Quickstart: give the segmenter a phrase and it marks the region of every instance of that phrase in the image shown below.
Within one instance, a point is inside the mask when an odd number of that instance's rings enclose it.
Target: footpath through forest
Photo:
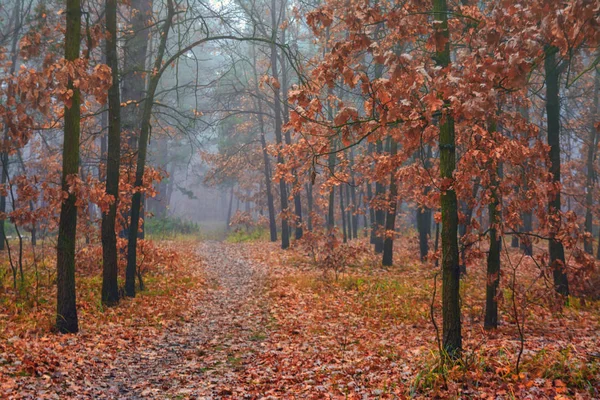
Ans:
[[[195,303],[194,318],[185,324],[167,329],[161,338],[150,346],[131,353],[123,352],[110,369],[93,386],[107,390],[96,394],[125,399],[170,398],[209,398],[238,397],[243,394],[235,390],[245,387],[238,372],[251,363],[259,347],[256,341],[262,338],[264,327],[268,322],[265,299],[265,287],[267,276],[266,266],[252,261],[244,255],[244,247],[212,241],[199,243],[198,250],[205,263],[203,272],[208,280],[207,295]]]

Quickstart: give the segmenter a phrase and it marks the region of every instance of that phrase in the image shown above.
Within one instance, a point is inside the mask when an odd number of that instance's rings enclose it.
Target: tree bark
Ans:
[[[65,105],[64,112],[64,135],[61,185],[63,193],[67,193],[67,198],[62,202],[60,215],[57,244],[57,305],[56,328],[60,333],[74,333],[78,331],[78,321],[76,305],[75,266],[75,254],[77,219],[76,194],[69,191],[69,180],[78,177],[79,163],[80,117],[80,93],[79,88],[74,86],[73,78],[69,77],[66,89],[72,90],[71,105]],[[80,54],[81,6],[80,0],[67,0],[66,9],[65,59],[70,62],[78,61]]]
[[[591,110],[591,114],[588,141],[587,158],[586,167],[587,171],[586,180],[586,204],[585,227],[585,232],[589,234],[589,238],[584,241],[584,250],[589,254],[593,254],[593,213],[594,200],[593,195],[595,179],[595,167],[596,155],[598,144],[598,132],[596,132],[595,123],[597,121],[600,86],[600,69],[596,68],[595,75],[593,106]]]
[[[106,0],[106,26],[108,34],[106,41],[106,51],[107,63],[112,69],[112,84],[108,92],[108,121],[109,119],[106,172],[106,194],[111,196],[115,199],[110,205],[107,213],[103,213],[101,231],[102,240],[103,262],[102,302],[109,306],[117,304],[119,299],[118,286],[118,260],[116,230],[116,215],[119,197],[120,151],[121,120],[120,107],[119,69],[117,47],[117,0]]]
[[[339,201],[340,205],[341,217],[342,221],[343,239],[343,243],[347,243],[347,234],[346,219],[346,215],[344,207],[344,199],[343,186],[341,183],[339,186],[339,193],[340,199]]]
[[[443,188],[441,196],[442,229],[441,233],[442,251],[442,304],[443,326],[443,347],[446,354],[452,358],[457,358],[460,354],[462,345],[460,299],[459,291],[460,285],[460,277],[457,235],[458,221],[458,210],[456,193],[453,187],[453,175],[456,164],[456,151],[454,119],[451,113],[449,100],[444,99],[443,115],[440,121],[439,147],[440,151],[440,176],[442,180],[452,182],[448,187]],[[448,9],[446,0],[433,0],[433,10],[436,23],[434,27],[434,35],[441,36],[441,40],[436,40],[436,64],[445,69],[450,65],[450,54],[448,22]]]
[[[421,262],[425,260],[429,251],[429,241],[431,233],[431,225],[432,209],[425,207],[422,209],[418,207],[416,211],[417,227],[419,235],[419,240],[420,256]],[[424,162],[424,168],[428,169],[431,168],[432,147],[428,144],[426,158]],[[426,186],[423,193],[426,197],[430,190],[430,186]]]
[[[548,210],[550,221],[550,238],[549,243],[550,263],[553,273],[554,284],[556,292],[564,296],[569,296],[569,288],[567,276],[565,270],[565,257],[563,244],[555,237],[560,227],[561,195],[560,191],[561,173],[560,146],[560,115],[559,92],[560,68],[557,64],[556,55],[558,48],[551,46],[546,48],[545,68],[546,78],[546,103],[548,142],[550,149],[550,172],[555,193],[551,194],[548,206]]]
[[[375,209],[375,224],[372,226],[375,232],[374,241],[375,252],[379,254],[383,253],[383,238],[380,232],[385,225],[385,210],[381,209],[378,205]],[[380,202],[385,196],[386,190],[386,186],[382,183],[376,180],[375,187],[375,201]],[[376,150],[377,154],[383,154],[383,143],[378,139],[376,146]]]
[[[397,204],[397,199],[398,191],[395,172],[394,169],[390,175],[389,196],[388,203],[389,203],[386,217],[385,230],[386,229],[383,249],[382,264],[385,266],[393,266],[393,247],[395,232],[395,227]],[[397,153],[398,143],[393,139],[391,139],[390,150],[390,156],[394,159]]]
[[[498,328],[498,308],[497,293],[499,285],[501,260],[500,257],[501,253],[501,242],[497,231],[501,221],[501,211],[500,209],[501,203],[498,191],[499,179],[502,175],[501,166],[499,166],[497,172],[497,176],[493,176],[490,183],[491,201],[488,206],[488,210],[490,222],[489,235],[489,250],[487,260],[486,300],[486,305],[484,323],[484,329],[489,330]],[[497,130],[495,121],[490,123],[490,132]]]
[[[286,214],[288,210],[288,195],[286,183],[284,179],[279,179],[280,193],[280,199],[282,215],[281,222],[282,226],[281,239],[281,245],[282,249],[288,249],[290,244],[289,237],[289,228]],[[277,146],[281,146],[283,142],[282,138],[281,97],[279,87],[273,87],[274,99],[274,106],[275,134]],[[279,80],[277,46],[273,43],[270,48],[271,68],[272,77],[277,81]],[[272,0],[271,5],[271,24],[273,40],[277,37],[276,33],[278,28],[277,7],[277,0]],[[284,164],[284,157],[278,149],[277,158],[278,164]]]

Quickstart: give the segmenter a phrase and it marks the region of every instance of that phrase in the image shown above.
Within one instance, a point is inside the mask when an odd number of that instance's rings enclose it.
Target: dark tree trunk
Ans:
[[[155,94],[161,74],[157,73],[150,77],[146,99],[143,104],[143,112],[141,122],[141,127],[138,145],[138,149],[136,170],[134,187],[138,188],[143,185],[143,179],[146,163],[147,149],[150,130],[150,123],[152,112],[152,108]],[[132,197],[130,228],[128,234],[128,252],[126,272],[125,294],[130,297],[135,297],[135,285],[137,262],[137,244],[141,210],[142,198],[142,192],[136,191]],[[175,12],[172,0],[168,0],[168,11],[161,32],[158,50],[153,69],[158,72],[161,69],[168,36],[172,23]]]
[[[328,233],[332,232],[335,226],[335,213],[334,211],[335,207],[334,203],[335,197],[335,188],[333,185],[330,189],[328,205],[328,210],[327,227]],[[330,146],[330,150],[331,154],[329,155],[328,164],[329,172],[333,175],[335,167],[335,156],[336,146],[335,139],[331,139]]]
[[[347,231],[348,239],[352,241],[353,235],[353,215],[352,208],[350,200],[350,194],[349,185],[342,185],[345,186],[346,204],[347,204],[346,209]]]
[[[552,177],[552,182],[556,188],[555,193],[550,194],[550,199],[548,205],[548,212],[552,218],[560,222],[561,200],[560,188],[561,176],[560,145],[560,115],[559,92],[560,68],[557,64],[556,58],[556,54],[558,50],[556,47],[546,47],[545,69],[546,77],[546,106],[548,130],[548,144],[550,147],[550,173]],[[565,270],[565,257],[563,244],[555,237],[558,232],[559,224],[551,222],[549,243],[550,263],[553,272],[554,284],[556,292],[564,296],[569,296],[569,287],[567,277]]]
[[[374,237],[375,244],[375,252],[379,254],[383,253],[383,238],[380,231],[382,230],[385,224],[385,218],[386,212],[381,207],[377,206],[375,209],[375,224],[372,226],[375,231],[375,239]],[[375,187],[375,201],[380,202],[385,196],[386,190],[386,186],[382,183],[376,180]],[[377,141],[376,150],[378,154],[383,154],[383,144],[381,141]]]
[[[522,213],[523,227],[523,231],[526,235],[524,237],[520,239],[520,248],[524,253],[524,254],[529,256],[533,256],[533,248],[531,238],[527,234],[532,231],[532,223],[533,217],[531,211],[527,211]]]
[[[281,244],[282,249],[286,249],[290,246],[289,235],[289,230],[287,218],[285,214],[288,212],[288,195],[286,183],[284,179],[279,179],[280,191],[280,197],[282,216],[281,221],[282,221]],[[279,87],[273,87],[274,99],[274,106],[275,134],[277,146],[281,146],[283,142],[282,137],[282,120],[281,97]],[[278,81],[279,79],[278,63],[277,48],[275,44],[272,44],[270,49],[271,67],[271,72],[274,79]],[[277,0],[272,0],[271,5],[271,26],[274,38],[278,36],[276,34],[278,27]],[[284,164],[283,156],[279,150],[277,156],[277,160],[278,164]]]
[[[369,216],[371,225],[370,228],[370,243],[375,245],[375,231],[374,227],[376,222],[375,215],[375,211],[371,204],[373,197],[372,187],[370,182],[366,182],[367,200],[366,198],[365,204],[368,208]]]
[[[350,192],[351,201],[352,219],[352,234],[354,239],[358,239],[358,215],[357,213],[358,205],[356,197],[356,185],[354,168],[351,168],[350,172],[351,176],[351,183],[349,188]],[[353,167],[354,165],[354,152],[353,148],[350,148],[350,166]]]
[[[385,266],[393,266],[393,247],[395,232],[395,227],[397,204],[397,199],[398,191],[395,173],[393,169],[390,179],[388,206],[388,211],[387,211],[385,228],[386,232],[384,241],[382,263]],[[398,144],[395,140],[391,139],[390,150],[390,155],[393,159],[397,153]]]
[[[341,183],[339,186],[340,206],[342,223],[343,237],[343,243],[347,243],[347,236],[346,219],[346,215],[344,205],[344,199],[343,186]]]
[[[489,250],[487,260],[486,300],[484,325],[484,329],[489,330],[498,328],[498,308],[497,293],[499,285],[501,260],[500,258],[501,252],[501,240],[498,234],[498,230],[501,220],[501,211],[500,209],[501,203],[498,192],[498,188],[499,182],[497,178],[502,178],[502,166],[498,166],[498,177],[494,176],[490,184],[491,196],[492,198],[488,208],[490,222],[489,237]],[[490,122],[490,132],[494,132],[496,128],[495,122]]]
[[[419,236],[420,257],[421,261],[425,261],[427,257],[429,250],[429,240],[431,233],[431,209],[427,208],[423,209],[417,208],[416,213],[417,224]]]
[[[113,196],[114,202],[110,204],[108,212],[102,215],[101,235],[102,239],[103,263],[102,302],[108,306],[117,304],[119,299],[118,284],[118,261],[116,229],[116,215],[119,198],[120,146],[121,125],[120,104],[119,72],[117,46],[117,0],[106,0],[106,26],[108,34],[106,41],[106,50],[107,64],[112,68],[112,84],[108,92],[108,117],[109,121],[106,172],[106,194]]]
[[[442,247],[442,304],[443,326],[443,344],[444,350],[449,357],[454,358],[459,357],[462,346],[460,299],[460,274],[457,236],[458,220],[458,209],[456,193],[452,185],[442,190],[441,199],[442,227],[441,237]],[[452,181],[456,163],[456,149],[454,120],[450,112],[446,112],[441,118],[440,123],[439,145],[440,151],[440,176],[442,180]],[[446,40],[436,40],[436,50],[435,61],[440,67],[445,68],[450,64],[450,54],[448,20],[448,9],[446,0],[433,0],[433,10],[436,23],[434,27],[435,35],[440,36]],[[445,99],[445,105],[449,107],[449,101]]]
[[[313,187],[312,183],[307,183],[306,185],[307,201],[308,211],[307,228],[309,232],[312,232],[313,228],[312,216],[313,210]]]
[[[68,193],[68,197],[62,201],[60,216],[57,243],[57,305],[56,328],[60,333],[74,333],[78,331],[78,321],[76,305],[75,272],[75,255],[77,216],[76,194],[69,191],[68,181],[71,176],[78,176],[79,166],[80,110],[80,93],[79,88],[74,86],[72,78],[70,76],[66,87],[73,92],[70,105],[66,104],[64,110],[64,133],[62,171],[62,193]],[[80,0],[67,0],[66,7],[65,59],[72,62],[78,59],[80,55],[81,6]]]
[[[590,111],[591,114],[588,141],[587,158],[586,167],[587,171],[586,182],[586,204],[585,227],[585,231],[589,234],[589,238],[584,241],[584,249],[589,254],[593,254],[593,214],[594,200],[593,195],[595,179],[595,167],[596,155],[598,144],[598,134],[594,125],[598,118],[598,112],[600,85],[600,69],[596,68],[595,77],[593,107]]]
[[[428,255],[429,249],[429,241],[431,233],[431,222],[432,212],[430,208],[425,207],[423,208],[417,208],[417,213],[416,217],[417,223],[417,227],[419,234],[420,260],[424,261]],[[426,158],[424,162],[424,167],[427,169],[431,168],[432,147],[428,144]],[[424,190],[425,197],[430,191],[430,187],[426,186]]]

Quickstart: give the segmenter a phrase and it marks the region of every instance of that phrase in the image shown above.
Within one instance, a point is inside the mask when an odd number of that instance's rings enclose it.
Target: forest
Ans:
[[[593,0],[0,0],[0,399],[600,399],[600,2]]]

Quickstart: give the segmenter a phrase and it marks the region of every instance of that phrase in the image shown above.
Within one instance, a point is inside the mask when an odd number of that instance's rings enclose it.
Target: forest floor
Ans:
[[[432,304],[435,270],[411,259],[405,248],[398,251],[397,266],[391,269],[373,268],[375,256],[367,254],[337,277],[312,265],[309,256],[298,249],[283,252],[274,244],[262,242],[240,243],[193,241],[171,244],[181,255],[175,267],[147,276],[147,290],[133,300],[125,300],[117,307],[104,311],[93,300],[98,294],[79,296],[81,331],[78,335],[57,335],[49,331],[50,320],[39,322],[52,315],[52,303],[40,305],[25,317],[4,304],[0,316],[7,319],[0,326],[0,398],[220,399],[435,398],[550,398],[598,398],[600,394],[600,304],[578,302],[557,312],[544,305],[531,304],[523,310],[524,350],[518,375],[514,367],[521,342],[508,299],[501,304],[502,323],[497,332],[482,332],[481,274],[474,270],[463,282],[464,355],[459,362],[441,364],[437,351],[436,330],[431,320],[431,306],[440,325],[439,291]],[[89,285],[96,288],[98,280],[79,285],[80,294]]]

